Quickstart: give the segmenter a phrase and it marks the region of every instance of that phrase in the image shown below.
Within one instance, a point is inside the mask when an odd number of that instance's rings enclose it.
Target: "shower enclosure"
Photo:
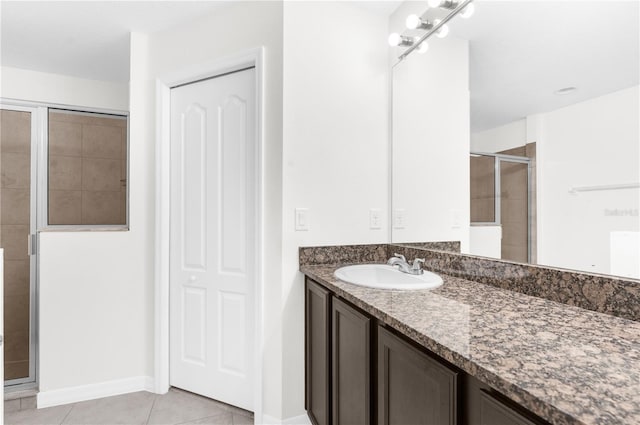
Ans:
[[[36,366],[35,351],[35,308],[36,260],[34,253],[34,237],[36,228],[34,195],[36,187],[34,160],[36,156],[36,144],[31,142],[35,132],[35,108],[12,106],[8,109],[3,106],[0,110],[0,245],[4,250],[4,374],[6,385],[17,385],[35,382]]]
[[[482,244],[498,246],[499,258],[511,261],[530,263],[534,261],[534,225],[535,215],[532,208],[534,199],[532,159],[525,155],[524,145],[520,150],[514,150],[507,153],[490,153],[472,152],[470,161],[471,205],[470,217],[472,226],[486,226],[495,230],[486,232],[483,240],[476,242],[476,245]]]

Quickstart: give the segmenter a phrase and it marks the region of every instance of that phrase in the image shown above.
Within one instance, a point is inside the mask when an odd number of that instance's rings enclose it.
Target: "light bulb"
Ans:
[[[425,41],[424,40],[416,49],[416,51],[421,54],[426,53],[429,47],[427,42]]]
[[[470,3],[461,11],[460,16],[461,18],[466,19],[470,18],[474,13],[475,9],[475,5],[472,3]]]
[[[402,37],[397,33],[393,33],[389,35],[388,40],[389,45],[394,47],[399,46],[402,40]]]
[[[442,3],[442,1],[440,0],[428,0],[427,3],[430,8],[435,8],[440,7],[440,6]]]
[[[448,25],[444,24],[443,26],[439,28],[435,35],[439,38],[444,38],[448,35],[449,31],[449,29]],[[434,21],[434,25],[438,25],[441,21],[440,19]]]
[[[415,29],[419,27],[421,23],[421,19],[418,15],[414,14],[408,16],[405,23],[406,23],[406,27],[409,29]]]

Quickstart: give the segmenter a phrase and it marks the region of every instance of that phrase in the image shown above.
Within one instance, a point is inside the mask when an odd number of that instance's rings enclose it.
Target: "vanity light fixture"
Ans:
[[[405,21],[407,29],[412,29],[430,30],[434,25],[433,23],[427,20],[423,20],[422,18],[415,14],[410,14]]]
[[[397,46],[413,46],[416,40],[412,37],[404,36],[397,33],[393,33],[389,35],[388,40],[389,45],[394,47]]]
[[[431,8],[440,8],[452,10],[458,8],[461,2],[453,0],[428,0],[427,4]],[[475,6],[473,4],[469,4],[461,10],[460,16],[465,19],[470,18],[473,14],[475,10]]]
[[[423,42],[419,44],[416,50],[418,53],[423,54],[427,51],[429,47],[427,42],[425,41],[423,41]]]
[[[420,16],[415,14],[408,16],[405,22],[406,26],[409,30],[422,30],[427,32],[422,35],[414,37],[407,36],[396,33],[391,34],[388,39],[389,44],[393,47],[403,46],[408,48],[398,57],[401,61],[409,55],[412,51],[417,50],[421,53],[427,52],[428,46],[425,41],[431,36],[435,34],[439,38],[443,38],[447,36],[449,32],[449,28],[447,22],[459,14],[465,18],[470,17],[474,10],[472,0],[428,0],[429,7],[434,8],[436,7],[451,10],[448,14],[440,19],[437,19],[432,22],[424,19]]]
[[[474,14],[475,10],[475,5],[472,3],[466,6],[460,13],[460,17],[464,19],[468,19]]]
[[[438,25],[439,29],[435,32],[436,37],[441,38],[445,38],[449,33],[449,29],[448,25],[445,24],[439,25],[441,21],[439,18],[434,21],[434,25]]]
[[[441,20],[437,19],[433,22],[428,21],[423,19],[415,14],[413,14],[408,16],[405,23],[407,28],[411,30],[417,29],[429,31],[435,26],[439,24]],[[449,32],[449,27],[444,23],[436,33],[436,37],[443,38],[447,36]]]

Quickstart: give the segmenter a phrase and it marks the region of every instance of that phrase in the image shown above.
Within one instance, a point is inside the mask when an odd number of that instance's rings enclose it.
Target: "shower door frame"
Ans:
[[[527,164],[527,263],[530,264],[532,260],[532,169],[531,158],[519,156],[493,153],[471,151],[470,156],[494,157],[494,222],[471,222],[470,226],[482,226],[497,225],[502,226],[501,219],[501,180],[500,165],[502,161],[506,162]]]
[[[29,319],[29,373],[28,377],[5,380],[3,384],[5,390],[18,391],[36,388],[38,384],[39,361],[38,316],[39,283],[38,276],[38,240],[37,233],[41,217],[39,193],[42,187],[41,175],[38,171],[42,157],[46,158],[46,134],[47,108],[29,103],[0,98],[0,110],[7,110],[23,112],[29,112],[31,116],[30,124],[31,130],[30,163],[30,207],[29,242],[28,246],[30,263],[30,297],[29,306],[30,310]],[[3,345],[6,349],[6,332]]]

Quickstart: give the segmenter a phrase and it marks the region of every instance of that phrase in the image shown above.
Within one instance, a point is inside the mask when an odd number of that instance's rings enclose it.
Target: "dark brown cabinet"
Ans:
[[[371,348],[371,319],[339,299],[335,298],[332,301],[332,406],[334,425],[365,424],[371,423],[370,370]]]
[[[533,422],[499,400],[486,391],[481,391],[480,396],[480,417],[478,423],[480,425],[536,425],[536,422]]]
[[[305,365],[306,369],[305,404],[311,422],[315,425],[418,425],[538,425],[547,423],[470,375],[460,371],[392,329],[377,325],[377,320],[307,277],[305,284]]]
[[[329,425],[331,421],[331,397],[330,393],[331,385],[330,376],[331,372],[330,365],[331,348],[330,337],[331,296],[329,290],[306,278],[305,299],[305,347],[306,355],[305,362],[306,374],[305,405],[309,416],[314,425]]]
[[[445,366],[384,328],[379,327],[378,334],[378,424],[386,425],[399,424],[451,425],[457,424],[457,381],[458,373]]]
[[[471,376],[465,374],[461,385],[462,399],[465,406],[461,409],[463,418],[462,421],[465,425],[549,425],[547,422],[520,406],[516,403],[502,395],[490,387]]]

